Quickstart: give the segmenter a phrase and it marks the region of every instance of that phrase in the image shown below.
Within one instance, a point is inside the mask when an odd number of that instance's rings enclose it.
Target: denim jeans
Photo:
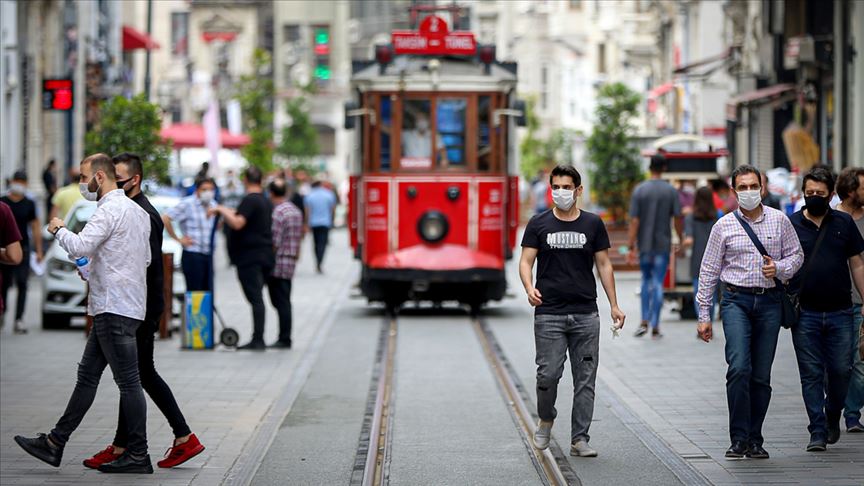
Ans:
[[[186,291],[213,291],[212,285],[213,259],[212,255],[184,250],[182,253],[181,264],[186,284]]]
[[[538,416],[545,421],[553,421],[557,415],[555,407],[558,383],[563,373],[566,356],[569,352],[574,387],[571,420],[571,441],[583,440],[587,442],[590,438],[588,431],[593,417],[595,389],[599,350],[599,316],[596,312],[591,314],[571,315],[535,315],[534,328],[536,352]]]
[[[314,247],[317,267],[321,268],[328,243],[330,227],[324,226],[313,226],[311,228],[313,236]]]
[[[792,336],[797,358],[804,402],[810,422],[807,430],[813,435],[825,439],[827,435],[827,423],[839,421],[848,390],[852,361],[853,321],[851,308],[842,311],[832,312],[814,312],[802,309],[799,323],[794,327]]]
[[[128,448],[133,457],[147,454],[146,427],[146,403],[139,377],[136,337],[136,332],[142,321],[109,313],[103,313],[94,317],[93,327],[87,341],[81,361],[78,366],[78,376],[76,385],[65,411],[50,434],[52,441],[64,447],[72,433],[76,430],[94,401],[101,376],[106,366],[110,366],[115,381],[120,391],[121,407],[127,424],[129,440]]]
[[[641,314],[643,322],[647,321],[653,329],[659,325],[660,315],[663,304],[663,282],[668,269],[670,254],[669,252],[640,252],[640,266],[642,278],[641,289]]]
[[[272,305],[276,308],[279,319],[279,336],[278,341],[287,344],[291,344],[292,317],[292,309],[290,299],[292,283],[292,279],[284,279],[270,276],[267,281],[267,285],[270,298]]]
[[[854,305],[853,312],[855,337],[853,340],[852,352],[853,356],[853,363],[849,386],[844,409],[844,415],[847,421],[860,421],[861,417],[861,410],[864,405],[864,363],[861,359],[858,348],[860,338],[860,331],[864,318],[861,314],[862,305]]]
[[[155,369],[154,354],[154,332],[158,327],[158,323],[147,322],[138,327],[136,335],[138,366],[141,384],[144,390],[168,421],[171,427],[175,437],[181,437],[191,434],[190,430],[171,390]],[[112,444],[121,447],[126,447],[129,442],[129,437],[127,421],[124,412],[124,405],[121,398],[120,410],[117,429]]]
[[[749,444],[763,445],[762,427],[769,405],[772,392],[770,377],[776,350],[782,313],[779,292],[773,291],[759,295],[737,292],[725,289],[720,309],[726,343],[725,354],[727,364],[726,385],[729,414],[730,441],[743,441]]]

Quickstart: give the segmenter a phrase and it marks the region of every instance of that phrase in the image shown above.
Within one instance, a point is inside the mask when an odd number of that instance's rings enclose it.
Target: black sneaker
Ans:
[[[858,419],[854,418],[850,418],[846,420],[846,428],[847,433],[860,433],[864,432],[864,427]]]
[[[243,350],[262,351],[266,350],[266,345],[262,342],[253,340],[246,344],[235,348],[238,350]]]
[[[761,445],[753,443],[754,444],[750,444],[748,452],[746,453],[746,457],[754,459],[767,459],[770,457],[769,454]]]
[[[268,347],[272,348],[281,349],[291,349],[292,345],[293,344],[289,341],[283,341],[279,340],[268,346]]]
[[[35,438],[28,438],[21,436],[14,436],[15,442],[30,455],[54,467],[59,467],[62,457],[63,451],[63,447],[57,446],[49,442],[46,434],[40,434]]]
[[[727,459],[741,459],[745,457],[748,452],[749,448],[744,441],[734,441],[724,454]]]
[[[643,321],[637,329],[634,334],[634,337],[641,337],[648,333],[648,323]]]
[[[142,458],[135,458],[126,451],[119,458],[114,461],[100,465],[97,469],[104,473],[117,473],[140,474],[153,474],[153,469],[149,455],[145,454]]]
[[[840,437],[840,430],[839,419],[837,420],[829,420],[827,426],[827,444],[834,444],[838,442]]]
[[[819,436],[811,436],[811,440],[806,447],[806,452],[822,452],[827,450],[827,445],[825,439]]]

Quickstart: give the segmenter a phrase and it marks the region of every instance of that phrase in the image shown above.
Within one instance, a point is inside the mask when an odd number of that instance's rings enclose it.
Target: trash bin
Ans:
[[[182,333],[181,348],[186,349],[214,349],[214,323],[213,294],[209,291],[190,291],[185,293],[183,319],[181,328]]]

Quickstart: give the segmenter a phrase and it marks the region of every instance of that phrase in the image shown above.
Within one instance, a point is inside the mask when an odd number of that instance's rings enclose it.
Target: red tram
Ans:
[[[506,291],[505,262],[512,256],[518,221],[518,180],[515,169],[515,125],[524,126],[523,104],[515,99],[516,63],[496,62],[494,46],[478,46],[471,32],[449,31],[445,19],[432,14],[422,21],[418,31],[397,31],[392,33],[392,44],[376,46],[375,61],[354,61],[351,84],[357,100],[346,105],[346,128],[355,129],[354,168],[350,188],[349,219],[352,248],[362,265],[361,290],[370,301],[384,302],[392,310],[409,300],[457,301],[477,309],[490,300],[500,300]]]

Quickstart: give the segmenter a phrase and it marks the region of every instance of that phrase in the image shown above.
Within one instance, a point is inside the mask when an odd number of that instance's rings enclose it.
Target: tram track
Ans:
[[[396,394],[396,356],[399,327],[399,318],[387,316],[382,322],[364,419],[350,482],[351,486],[384,486],[390,483],[390,467],[392,452]],[[548,449],[541,451],[534,448],[531,439],[537,418],[529,395],[486,322],[480,317],[465,316],[469,321],[501,396],[542,484],[551,486],[582,485],[561,448],[553,438]]]

